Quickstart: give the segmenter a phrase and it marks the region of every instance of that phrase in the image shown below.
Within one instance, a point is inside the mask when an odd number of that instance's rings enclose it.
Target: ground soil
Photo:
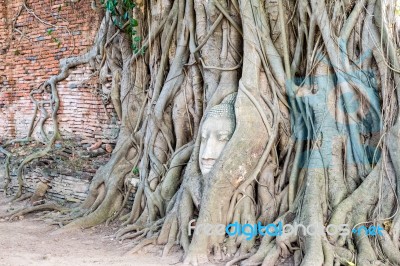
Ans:
[[[56,234],[58,226],[48,224],[37,219],[43,214],[31,214],[14,221],[9,221],[4,219],[0,219],[0,266],[39,265],[55,265],[59,266],[68,265],[182,265],[179,262],[182,253],[175,253],[165,258],[161,258],[161,253],[162,247],[153,247],[138,254],[128,254],[130,249],[126,245],[130,242],[120,243],[113,237],[118,227],[117,225],[104,226],[104,225],[90,229],[64,234]],[[12,204],[8,203],[10,199],[0,195],[0,216],[11,208],[21,208],[25,203]]]

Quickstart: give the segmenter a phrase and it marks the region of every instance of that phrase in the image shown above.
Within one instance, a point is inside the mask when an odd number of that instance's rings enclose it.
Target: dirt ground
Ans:
[[[114,234],[119,227],[113,226],[107,227],[103,225],[92,229],[83,230],[61,235],[54,233],[58,226],[52,226],[37,220],[38,215],[31,214],[21,219],[10,222],[0,218],[0,266],[41,265],[45,266],[82,265],[183,265],[179,262],[181,253],[176,253],[165,258],[161,258],[161,247],[157,248],[152,248],[147,252],[141,252],[138,254],[131,254],[127,253],[129,250],[124,243],[120,243],[114,239]],[[2,195],[0,197],[0,215],[4,214],[10,207],[21,207],[22,203],[10,205],[7,201],[10,201]]]

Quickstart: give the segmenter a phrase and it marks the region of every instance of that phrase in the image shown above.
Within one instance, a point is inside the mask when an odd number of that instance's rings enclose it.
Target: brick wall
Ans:
[[[50,76],[59,73],[59,59],[66,57],[83,54],[90,49],[95,37],[101,18],[101,14],[92,10],[90,6],[90,1],[84,0],[74,3],[68,0],[26,0],[28,10],[21,8],[23,0],[0,0],[0,139],[22,138],[27,135],[29,126],[34,110],[34,105],[29,96],[30,90],[35,89]],[[75,137],[77,136],[87,143],[93,143],[101,139],[105,143],[113,143],[118,132],[118,126],[116,120],[112,118],[113,111],[111,105],[103,106],[100,96],[96,93],[97,79],[87,65],[74,69],[68,79],[57,85],[61,102],[58,117],[61,133],[64,138]],[[45,127],[47,133],[52,131],[52,126],[50,118]],[[37,127],[32,135],[37,138],[41,138]],[[13,30],[12,25],[16,26]]]

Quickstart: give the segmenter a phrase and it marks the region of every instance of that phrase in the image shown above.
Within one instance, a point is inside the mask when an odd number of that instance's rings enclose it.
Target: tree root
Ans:
[[[5,165],[5,182],[3,187],[4,193],[4,195],[8,195],[7,194],[8,187],[11,181],[10,172],[10,159],[12,154],[6,150],[2,147],[0,147],[0,152],[6,155]]]
[[[158,236],[153,236],[150,238],[142,240],[139,244],[137,244],[131,251],[127,252],[130,254],[134,254],[138,252],[146,246],[151,245],[155,245],[157,244],[157,240]]]
[[[241,261],[247,259],[253,255],[255,254],[251,253],[248,253],[243,255],[242,255],[235,258],[225,264],[225,266],[232,266]]]
[[[144,228],[144,226],[140,226],[136,224],[131,224],[133,225],[128,225],[128,226],[119,230],[116,234],[116,239],[119,239],[124,240],[120,238],[124,237],[123,236],[133,231],[139,232],[140,233]]]
[[[66,208],[53,203],[49,203],[49,204],[40,205],[26,208],[24,208],[14,211],[10,213],[1,215],[0,218],[10,217],[9,218],[10,221],[14,219],[16,217],[28,214],[34,212],[38,212],[42,211],[53,210],[61,212],[62,212],[68,209]]]

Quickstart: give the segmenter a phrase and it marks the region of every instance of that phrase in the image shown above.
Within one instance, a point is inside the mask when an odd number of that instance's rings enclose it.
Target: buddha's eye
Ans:
[[[222,134],[218,135],[218,140],[221,141],[227,141],[231,138],[227,135],[225,134]]]

